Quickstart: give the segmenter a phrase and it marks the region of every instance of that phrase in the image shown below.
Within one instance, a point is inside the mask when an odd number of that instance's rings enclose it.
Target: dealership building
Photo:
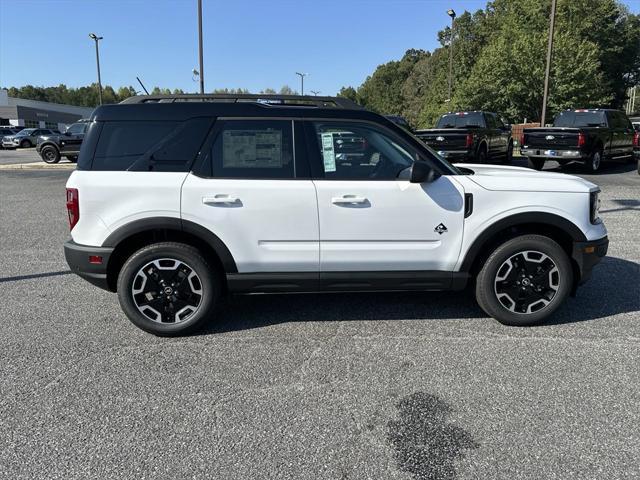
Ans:
[[[69,125],[82,118],[87,118],[91,115],[93,108],[59,104],[18,98],[10,97],[7,90],[0,89],[0,125],[11,125],[25,127],[50,128],[62,131]]]

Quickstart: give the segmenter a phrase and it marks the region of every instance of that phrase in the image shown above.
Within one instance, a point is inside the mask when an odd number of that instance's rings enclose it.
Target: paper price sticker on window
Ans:
[[[333,134],[331,133],[321,133],[322,149],[324,168],[325,173],[330,172],[336,172],[336,163],[334,147]]]

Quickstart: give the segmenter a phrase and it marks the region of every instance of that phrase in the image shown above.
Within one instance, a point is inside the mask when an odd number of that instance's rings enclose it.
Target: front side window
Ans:
[[[217,178],[262,179],[291,179],[295,178],[294,165],[292,122],[284,120],[226,120],[221,122],[221,127],[212,148],[211,155],[212,177]]]
[[[80,134],[84,133],[87,124],[85,123],[75,123],[77,124],[72,124],[66,131],[67,133],[72,134]]]
[[[415,155],[410,152],[410,147],[403,146],[382,130],[372,125],[356,122],[313,122],[313,129],[320,159],[322,165],[321,170],[324,179],[349,180],[395,180],[401,172],[412,165]]]

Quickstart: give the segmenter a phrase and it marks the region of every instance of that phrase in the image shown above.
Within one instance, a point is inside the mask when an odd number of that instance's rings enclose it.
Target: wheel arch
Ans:
[[[555,214],[544,212],[527,212],[509,216],[498,221],[488,227],[480,233],[466,252],[459,271],[469,273],[473,278],[478,273],[491,253],[499,245],[512,238],[525,234],[537,234],[549,237],[558,243],[568,255],[576,274],[579,267],[572,257],[573,242],[583,242],[587,240],[581,229],[571,221]]]
[[[164,241],[173,241],[188,244],[200,250],[206,258],[214,264],[216,271],[220,273],[222,283],[226,285],[226,273],[237,273],[237,267],[232,255],[227,247],[218,236],[209,230],[195,223],[177,218],[167,217],[157,217],[134,221],[119,228],[107,237],[101,246],[114,248],[107,266],[107,281],[110,290],[116,292],[117,277],[126,260],[137,250],[149,244]]]

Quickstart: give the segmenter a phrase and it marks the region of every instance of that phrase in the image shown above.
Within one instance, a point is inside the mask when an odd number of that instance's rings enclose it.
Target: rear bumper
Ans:
[[[523,148],[521,148],[520,152],[522,156],[531,157],[550,159],[555,160],[555,159],[572,160],[585,160],[588,156],[587,154],[579,150],[553,149]]]
[[[107,279],[107,268],[110,256],[113,252],[114,248],[106,247],[100,247],[80,245],[69,239],[64,245],[65,258],[72,272],[78,275],[94,285],[106,290],[110,290]],[[94,258],[92,263],[89,257],[100,257],[101,261],[98,264],[98,259]]]
[[[591,277],[591,273],[594,266],[601,261],[606,254],[608,249],[608,237],[604,237],[597,240],[582,242],[574,242],[573,246],[572,257],[578,267],[579,278],[577,279],[576,284],[577,285],[585,283]]]
[[[436,145],[430,145],[431,148],[435,149],[438,154],[442,157],[451,162],[462,162],[469,161],[474,159],[473,151],[469,150],[438,150]]]

